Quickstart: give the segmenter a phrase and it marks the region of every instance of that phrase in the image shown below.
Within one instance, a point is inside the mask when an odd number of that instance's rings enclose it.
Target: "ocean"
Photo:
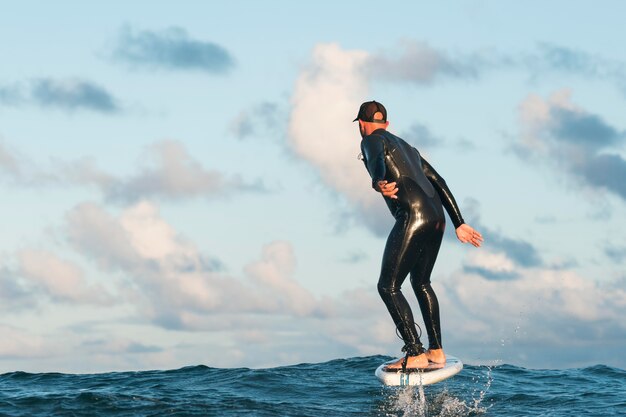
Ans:
[[[265,369],[234,368],[224,369],[201,366],[192,366],[165,371],[117,372],[94,374],[31,373],[13,372],[0,375],[0,416],[309,416],[313,417],[354,416],[626,416],[626,371],[603,365],[567,370],[527,369],[510,365],[488,366],[466,365],[460,373],[447,381],[424,387],[383,387],[374,376],[375,367],[390,357],[371,356],[336,360],[315,364],[303,364]]]

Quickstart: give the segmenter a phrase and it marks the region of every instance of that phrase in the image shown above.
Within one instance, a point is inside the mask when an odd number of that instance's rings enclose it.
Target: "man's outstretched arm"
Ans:
[[[484,240],[481,234],[463,220],[460,210],[454,198],[445,181],[426,160],[422,158],[422,164],[423,170],[426,176],[433,185],[440,197],[445,208],[454,224],[457,237],[462,243],[469,243],[476,247],[480,247]]]
[[[440,197],[443,205],[448,213],[456,229],[457,228],[465,223],[458,206],[454,198],[445,181],[426,160],[421,158],[423,171],[427,178],[432,183]]]

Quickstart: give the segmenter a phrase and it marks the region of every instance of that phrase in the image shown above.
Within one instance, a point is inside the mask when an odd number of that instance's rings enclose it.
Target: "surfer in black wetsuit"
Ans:
[[[442,347],[439,308],[437,299],[430,282],[430,276],[442,241],[445,225],[444,206],[452,221],[459,241],[479,247],[483,239],[481,234],[464,222],[456,202],[445,181],[421,155],[417,150],[402,139],[388,132],[387,112],[383,105],[375,101],[362,103],[357,118],[362,139],[361,148],[363,160],[372,180],[372,187],[383,195],[386,203],[396,221],[389,235],[384,252],[378,290],[405,344],[403,349],[407,356],[386,368],[426,368],[430,362],[445,364],[445,355]],[[409,273],[412,287],[418,300],[429,340],[429,349],[425,350],[420,341],[410,307],[400,288]]]

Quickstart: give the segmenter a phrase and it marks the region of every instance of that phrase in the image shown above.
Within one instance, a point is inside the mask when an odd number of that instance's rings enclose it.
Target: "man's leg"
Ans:
[[[439,304],[435,293],[431,285],[430,280],[431,274],[436,260],[443,236],[443,228],[433,228],[432,232],[426,236],[420,241],[419,256],[417,261],[411,272],[411,284],[419,304],[429,340],[429,348],[426,354],[429,360],[439,363],[445,363],[445,355],[442,348]]]
[[[438,363],[445,363],[445,355],[442,348],[439,306],[437,298],[434,291],[429,283],[423,285],[419,285],[419,288],[414,288],[419,303],[429,340],[429,348],[426,352],[426,356],[430,361]]]
[[[415,250],[415,245],[409,238],[406,229],[409,223],[407,215],[407,219],[398,219],[388,238],[383,257],[380,278],[378,284],[378,290],[405,344],[404,350],[409,357],[407,367],[426,367],[428,363],[427,359],[423,354],[423,348],[418,336],[412,312],[410,307],[400,288],[414,263],[412,256]],[[402,367],[401,360],[397,364],[390,364],[389,368]]]

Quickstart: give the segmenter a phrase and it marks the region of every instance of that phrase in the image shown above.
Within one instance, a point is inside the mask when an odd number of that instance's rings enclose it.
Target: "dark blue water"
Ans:
[[[318,364],[305,364],[267,369],[222,369],[197,366],[168,371],[129,372],[83,375],[51,373],[34,374],[19,372],[8,373],[0,376],[0,416],[316,416],[527,416],[626,416],[626,371],[601,365],[580,369],[558,370],[533,370],[507,365],[492,367],[467,365],[460,374],[444,382],[426,387],[393,388],[381,386],[373,374],[376,367],[389,358],[381,356],[337,360]]]

